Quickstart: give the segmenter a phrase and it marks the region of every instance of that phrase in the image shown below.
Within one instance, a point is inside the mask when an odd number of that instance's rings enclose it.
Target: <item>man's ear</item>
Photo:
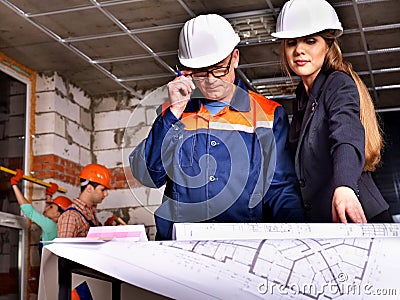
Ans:
[[[233,58],[233,67],[236,69],[238,67],[239,63],[239,49],[235,48],[237,49],[234,49]]]
[[[90,184],[88,184],[85,190],[90,193],[94,190],[94,187]]]

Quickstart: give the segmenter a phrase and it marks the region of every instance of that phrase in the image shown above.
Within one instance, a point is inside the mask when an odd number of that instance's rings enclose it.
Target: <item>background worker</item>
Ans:
[[[133,176],[146,186],[158,188],[166,183],[163,203],[155,213],[158,240],[171,239],[173,222],[303,222],[303,211],[296,184],[297,182],[289,150],[286,146],[289,125],[287,116],[282,106],[266,98],[247,89],[243,82],[234,76],[239,63],[239,51],[236,47],[241,40],[228,21],[219,15],[210,14],[197,16],[184,24],[179,37],[179,61],[184,66],[180,76],[168,83],[168,89],[170,104],[155,121],[147,138],[138,145],[130,156],[130,164]]]
[[[388,211],[388,206],[374,182],[371,175],[380,160],[380,153],[383,143],[372,100],[365,85],[349,63],[343,60],[342,54],[337,38],[344,32],[334,8],[326,0],[292,0],[285,3],[279,15],[274,36],[282,39],[282,63],[288,75],[293,72],[302,79],[296,90],[296,99],[293,103],[293,118],[289,138],[295,161],[297,175],[300,181],[302,198],[306,208],[307,221],[316,222],[354,222],[358,223],[371,222],[393,222]]]
[[[74,199],[72,206],[60,217],[57,225],[58,233],[58,237],[62,238],[71,237],[86,237],[91,226],[99,226],[101,225],[96,216],[96,206],[101,203],[108,194],[108,189],[113,189],[110,183],[111,177],[111,173],[105,166],[98,164],[89,164],[82,169],[79,176],[80,178],[81,191],[79,197]]]
[[[57,226],[56,224],[61,214],[65,212],[65,210],[69,208],[72,203],[72,201],[66,197],[62,196],[58,196],[52,202],[51,197],[58,189],[57,184],[51,182],[51,187],[46,187],[46,206],[43,214],[39,213],[33,206],[24,196],[18,186],[18,184],[23,177],[23,171],[17,168],[15,176],[11,177],[10,182],[17,200],[24,215],[37,224],[42,229],[41,237],[41,241],[50,241],[57,237]]]

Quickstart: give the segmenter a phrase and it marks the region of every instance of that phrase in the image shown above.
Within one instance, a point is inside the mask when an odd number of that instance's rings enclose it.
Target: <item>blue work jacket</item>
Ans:
[[[155,213],[157,232],[156,239],[171,239],[173,222],[302,222],[304,217],[293,163],[287,143],[289,125],[286,113],[280,105],[247,89],[242,82],[237,80],[237,87],[233,98],[228,105],[215,115],[211,115],[202,103],[203,98],[190,99],[181,118],[177,119],[167,107],[156,119],[147,138],[140,143],[130,155],[130,164],[133,176],[145,186],[158,188],[166,184],[162,204]]]

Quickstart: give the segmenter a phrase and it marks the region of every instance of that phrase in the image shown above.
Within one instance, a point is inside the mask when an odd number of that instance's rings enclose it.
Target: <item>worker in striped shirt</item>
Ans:
[[[110,184],[111,174],[109,170],[105,166],[98,164],[89,164],[82,169],[80,174],[81,192],[78,198],[75,198],[71,207],[65,211],[59,219],[57,224],[58,234],[58,238],[77,237],[86,237],[91,226],[101,226],[101,225],[96,216],[96,206],[101,203],[108,194],[108,190],[113,188]]]

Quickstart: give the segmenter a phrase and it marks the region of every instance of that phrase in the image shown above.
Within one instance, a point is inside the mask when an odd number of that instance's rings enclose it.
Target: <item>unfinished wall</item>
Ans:
[[[47,179],[68,190],[65,196],[72,198],[77,197],[79,193],[78,182],[78,176],[82,166],[92,162],[91,150],[92,118],[90,111],[90,99],[84,95],[84,92],[75,88],[56,74],[49,77],[43,76],[38,76],[36,90],[35,125],[35,129],[33,137],[33,159],[31,171],[33,176],[42,179]],[[44,188],[35,186],[35,191],[33,195],[33,200],[44,199]],[[44,203],[37,203],[37,205],[44,205]]]
[[[129,224],[144,224],[150,240],[154,239],[155,229],[153,213],[161,203],[162,189],[156,190],[143,187],[132,177],[129,166],[128,159],[129,154],[140,141],[146,137],[148,131],[156,116],[156,109],[165,99],[165,89],[161,89],[147,95],[143,100],[132,98],[125,93],[102,98],[91,99],[82,91],[57,74],[53,74],[49,76],[42,75],[37,77],[36,86],[36,102],[34,108],[33,133],[31,175],[36,178],[49,182],[57,183],[61,187],[67,190],[66,196],[72,199],[79,195],[79,174],[82,167],[90,163],[101,163],[110,169],[112,176],[112,184],[116,189],[109,191],[109,195],[98,207],[98,219],[103,223],[109,217],[113,215],[119,216]],[[30,286],[30,298],[35,300],[36,281],[40,263],[37,249],[41,232],[37,225],[32,224],[30,231]],[[45,188],[35,184],[30,187],[33,204],[38,211],[43,211],[45,204]],[[54,197],[62,194],[56,193]]]
[[[112,213],[121,217],[130,224],[145,224],[149,239],[154,239],[155,233],[155,227],[153,214],[161,202],[162,190],[151,189],[141,186],[131,175],[128,158],[130,153],[139,142],[145,138],[156,116],[156,110],[165,99],[165,89],[161,88],[153,92],[145,94],[143,99],[131,98],[125,93],[108,97],[92,100],[92,110],[94,114],[94,123],[93,154],[97,160],[119,172],[120,181],[116,182],[116,190],[111,191],[109,196],[99,207],[99,218],[105,219]]]
[[[128,158],[129,154],[140,141],[146,137],[148,131],[156,116],[156,109],[165,99],[166,90],[162,88],[144,96],[143,100],[130,97],[125,93],[117,94],[106,97],[92,99],[85,95],[84,91],[78,89],[57,74],[49,76],[38,76],[37,85],[35,115],[35,130],[33,148],[33,154],[32,175],[43,180],[51,181],[68,190],[66,196],[72,199],[79,195],[79,183],[78,176],[82,166],[93,162],[102,164],[109,168],[112,174],[112,184],[116,189],[109,191],[109,195],[98,207],[98,217],[101,223],[113,214],[119,216],[129,224],[145,224],[149,239],[154,239],[155,233],[153,212],[161,202],[162,189],[158,190],[149,189],[142,186],[132,177],[129,167]],[[33,195],[34,205],[41,211],[44,207],[44,188],[35,186]]]
[[[90,99],[81,91],[68,84],[59,75],[55,74],[51,76],[37,76],[36,85],[36,101],[33,102],[35,106],[31,108],[34,113],[32,123],[32,157],[30,173],[34,177],[44,181],[57,183],[61,187],[67,190],[66,196],[72,199],[79,195],[78,176],[82,165],[86,165],[92,161],[91,149],[92,119],[90,111]],[[41,229],[33,222],[30,228],[30,245],[29,249],[30,273],[29,277],[30,293],[30,299],[35,299],[40,262],[38,247],[40,239]],[[45,204],[45,187],[35,184],[31,184],[29,197],[32,201],[33,206],[40,212],[44,210]],[[54,197],[62,194],[56,193]]]

